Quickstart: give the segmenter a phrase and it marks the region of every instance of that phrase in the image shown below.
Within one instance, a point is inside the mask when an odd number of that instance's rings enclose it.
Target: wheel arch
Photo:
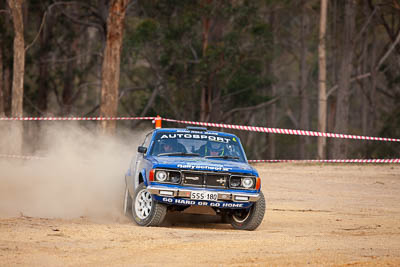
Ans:
[[[144,179],[142,173],[140,173],[138,179],[138,184],[139,184],[144,182]]]
[[[140,171],[137,177],[135,177],[135,185],[134,183],[135,189],[139,186],[139,184],[144,183],[147,187],[148,185],[148,180],[146,174],[146,170],[144,169]]]

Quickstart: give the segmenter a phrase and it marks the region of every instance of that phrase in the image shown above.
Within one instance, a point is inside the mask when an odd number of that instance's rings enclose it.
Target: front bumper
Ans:
[[[208,191],[212,191],[208,189],[201,189],[183,188],[179,187],[159,186],[160,185],[154,186],[151,185],[146,188],[153,195],[166,197],[183,198],[190,198],[191,192]],[[244,202],[256,202],[260,197],[258,193],[248,193],[236,192],[224,190],[212,190],[213,193],[218,193],[218,201],[223,201]]]

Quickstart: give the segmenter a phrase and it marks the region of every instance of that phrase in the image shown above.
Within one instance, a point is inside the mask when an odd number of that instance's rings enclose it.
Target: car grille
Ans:
[[[204,175],[200,173],[194,173],[184,172],[183,175],[183,184],[186,185],[192,185],[203,186],[204,184]]]
[[[213,188],[227,188],[229,177],[229,175],[225,174],[208,173],[194,172],[183,172],[183,185],[196,186],[200,187]]]

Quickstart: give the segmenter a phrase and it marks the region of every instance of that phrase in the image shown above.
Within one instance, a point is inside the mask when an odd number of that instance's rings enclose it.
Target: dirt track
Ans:
[[[136,226],[122,217],[112,222],[99,222],[87,217],[68,220],[32,217],[4,218],[0,219],[0,265],[5,266],[21,265],[26,266],[96,266],[100,265],[117,266],[136,265],[157,266],[182,265],[186,266],[203,265],[232,265],[236,266],[267,265],[321,265],[350,266],[400,265],[400,165],[315,165],[293,164],[272,164],[268,165],[256,165],[263,179],[263,190],[267,200],[267,211],[262,225],[254,232],[232,230],[230,225],[212,223],[210,218],[186,214],[169,221],[166,226],[157,228],[144,228]]]

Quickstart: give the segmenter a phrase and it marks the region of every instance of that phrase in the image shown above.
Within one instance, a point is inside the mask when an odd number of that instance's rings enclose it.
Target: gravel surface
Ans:
[[[256,164],[262,178],[262,187],[268,205],[263,223],[255,232],[233,230],[230,225],[217,223],[217,216],[188,214],[169,214],[164,227],[139,228],[121,214],[122,202],[120,208],[106,209],[109,216],[92,216],[82,209],[62,215],[63,206],[61,201],[56,212],[52,214],[29,212],[23,210],[20,203],[24,201],[24,195],[31,189],[26,185],[16,194],[9,192],[22,182],[10,185],[10,181],[0,176],[0,266],[196,266],[200,265],[215,266],[227,265],[238,266],[310,265],[347,266],[400,266],[400,166],[396,165]],[[10,204],[14,201],[9,195],[18,195],[18,202],[12,215]],[[123,188],[118,188],[119,195],[107,199],[123,198]],[[55,204],[69,192],[59,192]],[[48,203],[55,196],[47,194],[45,199]],[[101,201],[98,206],[107,206],[107,202]],[[47,188],[45,184],[36,186]],[[79,201],[71,203],[79,206]]]

